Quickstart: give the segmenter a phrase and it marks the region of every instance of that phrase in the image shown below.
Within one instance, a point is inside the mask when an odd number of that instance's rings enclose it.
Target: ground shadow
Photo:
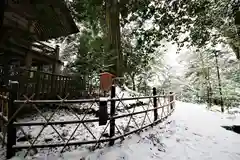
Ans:
[[[226,129],[227,130],[232,131],[236,133],[240,134],[240,125],[235,125],[231,126],[220,126]]]

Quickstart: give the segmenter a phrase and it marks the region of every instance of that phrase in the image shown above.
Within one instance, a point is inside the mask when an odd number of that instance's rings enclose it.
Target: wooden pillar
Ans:
[[[24,67],[26,70],[24,70],[22,75],[19,80],[19,90],[20,96],[22,93],[26,93],[28,90],[28,86],[27,88],[29,73],[31,72],[27,71],[28,70],[30,70],[32,66],[32,55],[30,53],[26,53],[24,61]]]
[[[58,61],[59,61],[59,46],[57,45],[55,49],[55,60],[56,60],[52,65],[52,73],[55,74],[59,74],[60,72],[60,68],[61,66]]]
[[[47,74],[43,73],[42,75],[41,73],[41,79],[42,77],[41,85],[42,83],[41,88],[42,96],[41,97],[45,99],[46,97],[45,98],[46,86],[46,82]],[[43,70],[42,69],[42,71],[43,71]]]
[[[56,75],[52,75],[51,82],[51,91],[53,96],[56,96],[57,86],[58,86],[57,84],[58,80],[57,82],[57,78],[56,74],[57,76],[60,72],[60,67],[61,67],[59,63],[59,47],[60,46],[56,45],[55,52],[55,61],[52,65],[52,73]]]
[[[110,116],[110,138],[113,138],[115,135],[115,124],[116,126],[115,122],[115,119],[113,118],[115,114],[116,110],[116,101],[111,101]],[[116,88],[113,84],[111,88],[111,99],[115,98],[116,94]],[[114,140],[111,140],[109,143],[110,146],[113,146],[114,144]]]
[[[36,78],[36,85],[35,89],[36,99],[39,99],[39,97],[41,89],[41,83],[42,85],[41,78],[41,73],[40,73],[43,69],[43,65],[39,65],[37,66],[37,70],[36,75],[37,73]]]
[[[16,121],[17,115],[14,116],[15,113],[17,108],[16,107],[16,106],[13,101],[18,99],[18,86],[19,88],[18,82],[11,82],[10,85],[11,91],[8,102],[8,120],[9,120],[7,128],[7,151],[6,158],[9,159],[16,155],[15,154],[16,150],[12,147],[15,145],[16,145],[16,133],[17,133],[16,129],[13,125],[14,122]]]
[[[0,29],[2,27],[4,18],[5,5],[5,1],[3,0],[1,1],[0,2]]]
[[[158,117],[158,110],[156,109],[154,111],[154,121],[157,121]],[[154,105],[153,104],[154,108],[158,108],[157,107],[157,97],[154,97],[153,99],[153,103]],[[155,86],[153,89],[153,96],[157,96],[157,92]]]
[[[27,53],[25,59],[25,68],[27,69],[31,69],[32,65],[32,55],[29,53]]]
[[[171,111],[172,110],[174,106],[174,104],[172,103],[174,100],[174,96],[176,95],[172,95],[173,93],[174,92],[170,92],[169,102],[170,106]],[[171,104],[170,105],[170,103],[171,103]]]
[[[0,44],[3,40],[4,34],[3,26],[4,22],[4,16],[6,1],[5,0],[1,0],[0,3]]]
[[[3,60],[4,58],[3,65],[3,77],[2,81],[3,85],[7,85],[9,80],[9,76],[10,72],[9,74],[10,68],[10,63],[9,65],[10,61],[10,56],[7,55],[9,53],[5,53],[6,55],[4,55]]]

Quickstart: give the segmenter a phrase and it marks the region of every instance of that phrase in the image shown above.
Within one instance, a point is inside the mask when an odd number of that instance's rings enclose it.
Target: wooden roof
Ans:
[[[19,33],[19,31],[29,33],[30,30],[30,36],[36,40],[45,41],[49,39],[56,38],[69,35],[75,33],[79,31],[75,23],[74,22],[69,10],[65,4],[64,0],[21,0],[18,2],[14,2],[11,0],[6,5],[4,16],[4,23],[3,27],[5,28],[11,29],[12,32]]]

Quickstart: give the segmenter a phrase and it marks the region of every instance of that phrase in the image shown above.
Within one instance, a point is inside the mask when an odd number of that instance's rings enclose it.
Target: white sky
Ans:
[[[181,53],[177,54],[177,46],[172,44],[169,42],[168,42],[164,44],[166,44],[167,51],[165,53],[165,63],[170,66],[171,66],[173,71],[176,71],[174,72],[178,75],[181,75],[183,73],[184,67],[181,63],[180,65],[178,58],[179,59],[180,54],[182,54],[189,50],[187,48],[183,48],[180,52]]]

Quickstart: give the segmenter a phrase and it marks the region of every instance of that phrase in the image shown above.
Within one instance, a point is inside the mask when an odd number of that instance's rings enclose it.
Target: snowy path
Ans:
[[[235,115],[223,114],[206,110],[203,105],[189,104],[191,103],[176,102],[176,109],[174,113],[165,123],[158,125],[147,131],[145,131],[140,135],[133,135],[129,137],[121,144],[117,144],[113,147],[108,147],[90,152],[87,150],[79,149],[69,152],[65,152],[61,157],[57,156],[48,156],[36,159],[60,160],[118,160],[122,159],[127,160],[145,160],[149,159],[180,160],[236,160],[240,159],[240,135],[230,131],[228,131],[221,127],[223,125],[227,125],[240,124],[240,115]]]
[[[240,124],[240,115],[235,116],[233,115],[224,114],[208,111],[201,105],[190,104],[188,103],[177,102],[176,107],[177,107],[175,113],[167,120],[172,122],[166,125],[157,126],[147,132],[141,134],[141,136],[133,135],[130,140],[125,140],[122,144],[109,148],[102,149],[89,154],[88,152],[79,152],[65,153],[65,159],[70,159],[76,160],[83,156],[87,159],[94,160],[118,160],[122,159],[137,160],[155,159],[174,160],[174,159],[179,160],[236,160],[240,159],[240,135],[222,128],[221,125],[225,125]],[[161,126],[165,128],[160,129]]]
[[[166,153],[161,154],[165,160],[172,159],[177,159],[208,160],[225,160],[240,159],[240,135],[230,131],[225,130],[220,126],[225,125],[240,124],[240,116],[236,117],[232,115],[230,115],[207,111],[204,106],[178,102],[176,110],[172,117],[173,123],[168,126],[169,130],[173,133],[169,138],[164,137],[162,142],[166,145]]]

